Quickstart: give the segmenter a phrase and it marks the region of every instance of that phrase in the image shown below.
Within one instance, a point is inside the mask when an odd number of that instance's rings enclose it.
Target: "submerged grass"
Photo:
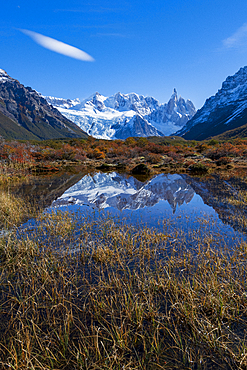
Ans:
[[[43,213],[37,220],[37,227],[11,234],[0,240],[0,364],[3,369],[186,369],[247,369],[247,291],[246,268],[247,246],[243,241],[228,243],[206,230],[207,221],[201,220],[203,232],[186,234],[165,225],[163,232],[151,229],[136,229],[110,218],[91,220],[86,217],[80,220],[67,212]]]

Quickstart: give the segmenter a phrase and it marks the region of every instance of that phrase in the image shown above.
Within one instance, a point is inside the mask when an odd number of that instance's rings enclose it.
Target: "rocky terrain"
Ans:
[[[30,87],[25,87],[16,80],[9,76],[4,70],[0,69],[0,135],[8,139],[47,139],[64,138],[68,137],[73,138],[77,137],[86,138],[87,134],[84,132],[76,125],[61,114],[57,109],[53,107],[38,93]]]
[[[247,67],[245,67],[240,69],[237,73],[232,76],[230,76],[223,82],[222,87],[215,95],[207,99],[203,107],[199,109],[192,119],[188,121],[184,127],[175,134],[190,140],[202,140],[228,132],[225,136],[225,138],[236,137],[247,137],[247,129],[246,125],[247,121]]]

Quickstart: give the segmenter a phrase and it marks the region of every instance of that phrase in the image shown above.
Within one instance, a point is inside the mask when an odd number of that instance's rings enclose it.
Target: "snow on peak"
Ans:
[[[5,70],[1,69],[0,70],[0,82],[4,83],[3,82],[14,80],[7,74],[7,72]]]
[[[1,69],[0,70],[0,76],[6,76],[7,78],[8,75],[5,70]]]
[[[41,96],[46,99],[48,103],[56,107],[64,108],[66,109],[74,107],[80,104],[80,99],[77,98],[72,100],[71,99],[57,98],[49,96]]]
[[[135,93],[123,94],[119,92],[109,97],[105,97],[97,92],[92,95],[80,103],[69,108],[61,104],[54,98],[49,98],[49,102],[59,109],[61,113],[71,120],[90,135],[97,138],[110,139],[118,138],[123,139],[129,136],[156,136],[169,135],[178,130],[194,115],[196,111],[192,102],[186,101],[181,97],[177,98],[177,92],[175,88],[174,91],[168,103],[160,104],[159,101],[152,97],[146,97]]]

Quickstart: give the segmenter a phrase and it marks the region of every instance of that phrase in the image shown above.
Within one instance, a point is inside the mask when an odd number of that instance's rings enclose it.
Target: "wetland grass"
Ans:
[[[246,270],[247,244],[242,241],[225,242],[223,236],[207,232],[207,222],[202,219],[202,231],[186,234],[165,222],[163,232],[152,229],[143,229],[125,225],[109,217],[103,217],[96,220],[85,217],[79,220],[70,213],[58,211],[44,214],[37,218],[37,226],[20,233],[13,232],[0,240],[0,368],[5,369],[190,369],[247,369],[247,295]]]
[[[35,207],[33,206],[31,207],[29,203],[25,201],[20,198],[13,195],[8,190],[0,189],[0,228],[2,227],[6,229],[14,228],[22,222],[26,218],[31,216],[35,214]]]

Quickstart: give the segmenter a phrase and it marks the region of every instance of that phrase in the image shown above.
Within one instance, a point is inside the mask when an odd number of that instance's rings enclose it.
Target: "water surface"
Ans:
[[[174,230],[179,229],[185,232],[191,232],[218,233],[227,240],[234,238],[238,239],[245,236],[246,226],[241,220],[245,219],[246,213],[246,207],[242,204],[237,206],[228,201],[234,196],[238,200],[238,191],[245,186],[234,179],[227,181],[217,176],[206,178],[199,178],[175,174],[159,174],[144,182],[140,181],[134,177],[115,172],[109,173],[97,172],[93,174],[85,174],[79,181],[69,188],[53,202],[48,211],[60,209],[78,213],[82,216],[89,215],[95,220],[98,216],[106,215],[120,219],[127,223],[144,228],[151,227],[163,231],[167,225]]]

